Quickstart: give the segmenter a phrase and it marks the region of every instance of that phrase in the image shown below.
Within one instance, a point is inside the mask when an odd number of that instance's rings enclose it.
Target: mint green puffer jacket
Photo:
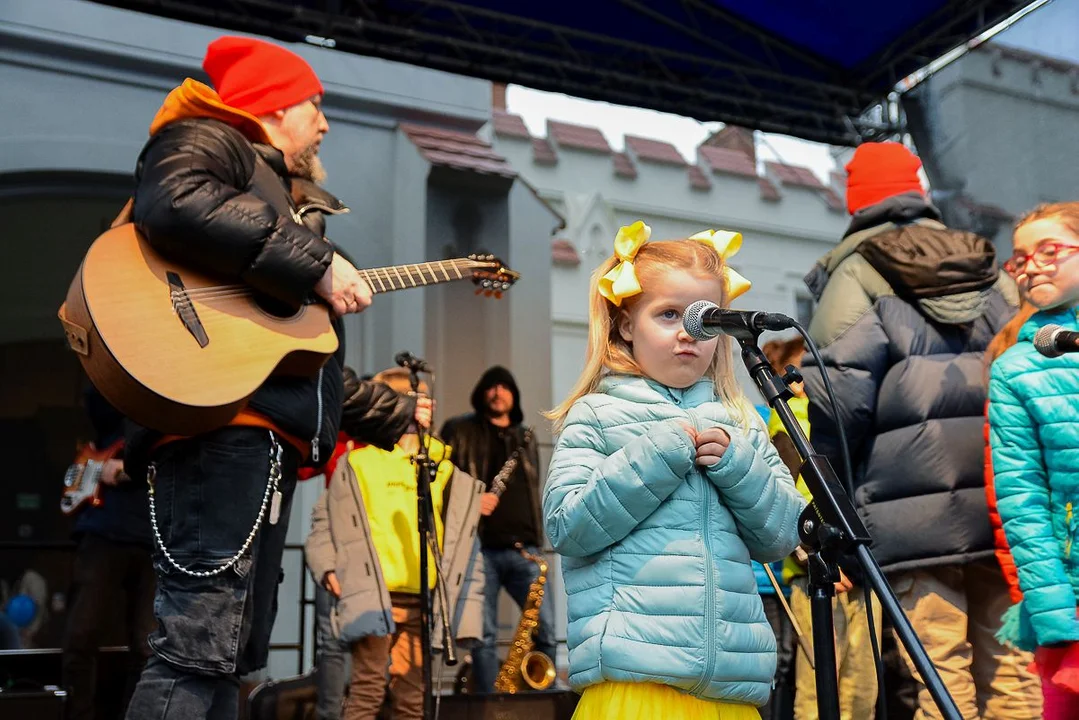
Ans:
[[[755,414],[748,434],[717,399],[711,382],[705,379],[681,391],[638,377],[612,376],[603,380],[598,392],[581,398],[571,408],[551,461],[543,502],[547,536],[560,554],[568,600],[570,681],[577,690],[604,681],[665,683],[701,698],[762,705],[768,700],[776,663],[776,641],[764,614],[750,561],[770,562],[782,559],[798,545],[797,522],[805,502]],[[718,464],[705,468],[695,465],[695,448],[682,424],[688,422],[699,430],[719,425],[731,435],[731,444]]]

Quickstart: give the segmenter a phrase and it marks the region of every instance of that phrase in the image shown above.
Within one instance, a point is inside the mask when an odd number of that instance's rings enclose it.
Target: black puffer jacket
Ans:
[[[835,391],[852,456],[856,505],[874,540],[872,549],[883,569],[893,571],[993,557],[993,543],[983,484],[983,431],[985,393],[983,352],[991,339],[1013,314],[1018,301],[1013,283],[998,271],[991,243],[973,234],[950,230],[938,222],[939,214],[918,194],[895,196],[856,215],[845,238],[805,279],[820,301],[809,332],[819,346]],[[836,422],[813,360],[807,355],[805,374],[812,444],[842,473]]]
[[[313,288],[329,266],[335,249],[324,237],[325,215],[348,211],[340,201],[308,181],[290,178],[281,152],[270,146],[250,142],[239,130],[219,120],[200,118],[175,121],[157,132],[146,145],[137,165],[133,220],[149,243],[165,257],[218,276],[247,284],[270,299],[295,307],[312,298]],[[342,371],[345,349],[342,323],[334,321],[340,347],[315,378],[272,377],[251,397],[250,408],[267,416],[284,431],[313,443],[309,461],[316,464],[330,458],[339,431],[344,393]],[[128,432],[127,453],[128,471],[141,476],[148,460],[147,450],[158,434],[136,426]],[[366,436],[356,438],[390,449],[403,431],[399,423],[384,423],[385,402],[366,425]],[[395,399],[413,409],[413,401],[396,395]],[[365,387],[368,393],[380,393],[379,388]]]

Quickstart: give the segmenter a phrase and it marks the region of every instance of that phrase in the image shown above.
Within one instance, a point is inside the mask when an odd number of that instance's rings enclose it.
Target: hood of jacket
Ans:
[[[482,375],[473,390],[470,401],[473,408],[478,417],[483,418],[488,416],[485,394],[491,388],[500,384],[506,386],[511,392],[513,399],[513,407],[510,413],[511,425],[517,425],[523,422],[524,416],[520,401],[520,392],[514,377],[509,370],[501,366],[493,366]]]
[[[969,323],[984,313],[989,293],[1000,275],[994,246],[987,240],[973,233],[951,229],[939,222],[939,211],[918,193],[905,193],[861,210],[853,216],[843,241],[823,257],[806,277],[806,283],[818,299],[831,275],[843,260],[856,253],[862,256],[898,296],[919,307],[922,313],[935,322],[954,325]]]
[[[169,93],[150,124],[149,134],[153,136],[163,128],[175,122],[190,119],[215,119],[234,127],[253,143],[272,145],[271,139],[261,121],[255,116],[227,105],[212,88],[188,77],[184,82]]]

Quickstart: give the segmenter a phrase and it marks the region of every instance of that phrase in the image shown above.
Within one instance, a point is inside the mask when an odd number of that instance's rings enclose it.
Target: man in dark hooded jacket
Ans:
[[[964,717],[1040,718],[1039,686],[1026,667],[1030,659],[1003,647],[993,637],[1010,602],[1002,572],[995,562],[983,479],[985,378],[984,348],[1015,312],[1018,300],[1013,282],[999,270],[993,245],[979,235],[947,228],[923,193],[918,175],[921,161],[898,143],[870,143],[859,146],[847,167],[850,226],[842,241],[816,265],[805,281],[819,301],[809,332],[820,349],[835,391],[840,417],[834,417],[816,367],[804,370],[812,443],[842,473],[838,428],[841,423],[849,443],[853,473],[854,502],[873,539],[872,549]],[[919,682],[919,718],[940,717],[926,688]]]
[[[442,439],[453,448],[452,459],[459,468],[485,483],[490,491],[492,481],[515,452],[518,460],[500,498],[490,492],[483,494],[479,532],[486,573],[485,588],[484,636],[482,645],[472,652],[474,688],[480,692],[492,692],[500,664],[496,652],[498,596],[503,586],[519,606],[524,607],[530,586],[538,574],[537,565],[524,557],[515,545],[519,544],[527,553],[538,554],[542,543],[542,525],[539,506],[539,467],[538,448],[532,432],[524,426],[518,386],[510,371],[500,366],[494,366],[486,371],[473,390],[471,401],[474,412],[449,419],[440,432]],[[540,623],[536,633],[536,650],[555,660],[556,645],[553,629],[553,609],[549,600],[540,605]]]

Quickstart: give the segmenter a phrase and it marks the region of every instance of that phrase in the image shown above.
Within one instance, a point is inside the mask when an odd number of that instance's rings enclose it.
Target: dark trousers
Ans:
[[[159,625],[149,640],[152,653],[128,708],[128,720],[234,719],[238,716],[240,676],[261,668],[267,664],[270,636],[277,609],[277,589],[282,576],[281,564],[299,457],[295,449],[281,440],[282,453],[280,517],[276,525],[269,522],[270,503],[266,501],[264,517],[247,551],[227,571],[207,577],[193,576],[174,567],[157,547],[153,561],[158,583],[154,609]],[[152,460],[156,471],[152,492],[162,543],[179,566],[195,572],[211,571],[230,560],[245,543],[263,507],[270,472],[271,436],[267,429],[227,427],[194,439],[170,443],[159,449]]]
[[[147,639],[154,626],[153,608],[154,576],[149,547],[115,542],[89,532],[83,536],[75,555],[69,610],[64,634],[62,668],[64,685],[69,694],[67,706],[69,720],[94,720],[96,707],[102,704],[96,696],[99,647],[120,641],[128,645],[127,672],[128,676],[121,711],[125,708],[149,654]]]

